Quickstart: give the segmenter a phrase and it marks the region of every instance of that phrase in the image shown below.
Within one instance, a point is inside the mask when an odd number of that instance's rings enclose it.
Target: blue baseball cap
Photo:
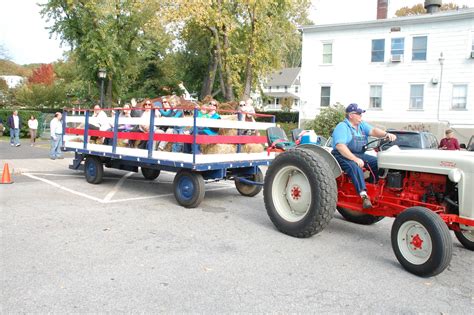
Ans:
[[[348,113],[354,112],[360,114],[365,113],[366,111],[358,107],[359,106],[355,103],[350,103],[352,104],[348,105],[345,111]]]

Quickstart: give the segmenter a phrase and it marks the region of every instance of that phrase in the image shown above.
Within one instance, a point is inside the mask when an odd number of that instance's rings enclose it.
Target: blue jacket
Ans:
[[[14,124],[13,115],[10,115],[8,118],[8,124],[9,128],[13,129],[14,128]],[[22,121],[21,117],[19,116],[18,115],[19,121],[19,129],[21,129]]]

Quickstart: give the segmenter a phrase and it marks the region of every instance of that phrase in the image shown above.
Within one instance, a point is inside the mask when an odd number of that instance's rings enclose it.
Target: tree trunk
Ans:
[[[203,85],[201,91],[201,99],[205,98],[207,95],[211,95],[212,93],[213,88],[217,69],[218,65],[218,61],[217,56],[216,49],[213,49],[211,54],[210,57],[210,61],[208,66],[208,70],[203,81]]]
[[[251,34],[249,46],[246,63],[244,92],[243,90],[243,92],[242,99],[246,99],[250,98],[251,88],[252,90],[253,72],[253,67],[252,60],[255,50],[254,40],[255,24],[255,7],[254,7],[252,12],[249,12],[251,19]]]
[[[225,82],[225,86],[223,90],[224,92],[224,96],[225,100],[229,101],[233,101],[235,98],[233,91],[233,85],[231,79],[231,69],[229,69],[229,66],[227,62],[227,52],[231,49],[229,48],[229,44],[226,27],[224,24],[223,29],[223,43],[224,47],[223,54],[223,78]]]

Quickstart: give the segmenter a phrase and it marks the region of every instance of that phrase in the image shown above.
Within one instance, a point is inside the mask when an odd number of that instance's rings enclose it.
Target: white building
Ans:
[[[1,75],[0,78],[6,81],[7,84],[10,89],[20,86],[23,83],[24,77],[13,75]]]
[[[302,28],[303,42],[301,80],[301,93],[300,122],[314,119],[324,107],[338,102],[344,105],[351,103],[358,103],[360,107],[367,109],[364,120],[389,128],[424,129],[430,130],[440,138],[448,125],[455,130],[460,142],[466,142],[474,131],[474,9],[465,9],[416,16],[351,23],[307,26]]]
[[[262,103],[264,111],[278,111],[282,109],[282,105],[286,104],[291,107],[291,111],[298,111],[300,102],[300,67],[295,68],[285,68],[274,72],[268,76],[263,85],[262,90],[263,93],[266,97],[267,101]]]

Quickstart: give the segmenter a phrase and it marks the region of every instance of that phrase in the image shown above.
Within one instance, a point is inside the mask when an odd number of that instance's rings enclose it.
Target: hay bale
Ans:
[[[201,144],[201,152],[204,154],[227,154],[236,153],[236,145],[232,144]]]
[[[237,134],[237,129],[221,128],[220,127],[218,134],[218,135],[229,136],[236,136]],[[222,118],[220,119],[227,120],[232,120],[236,121],[237,119],[238,118],[234,115],[224,115],[220,117]]]
[[[242,146],[242,152],[249,153],[260,153],[264,151],[264,147],[262,144],[252,143],[248,143]]]

